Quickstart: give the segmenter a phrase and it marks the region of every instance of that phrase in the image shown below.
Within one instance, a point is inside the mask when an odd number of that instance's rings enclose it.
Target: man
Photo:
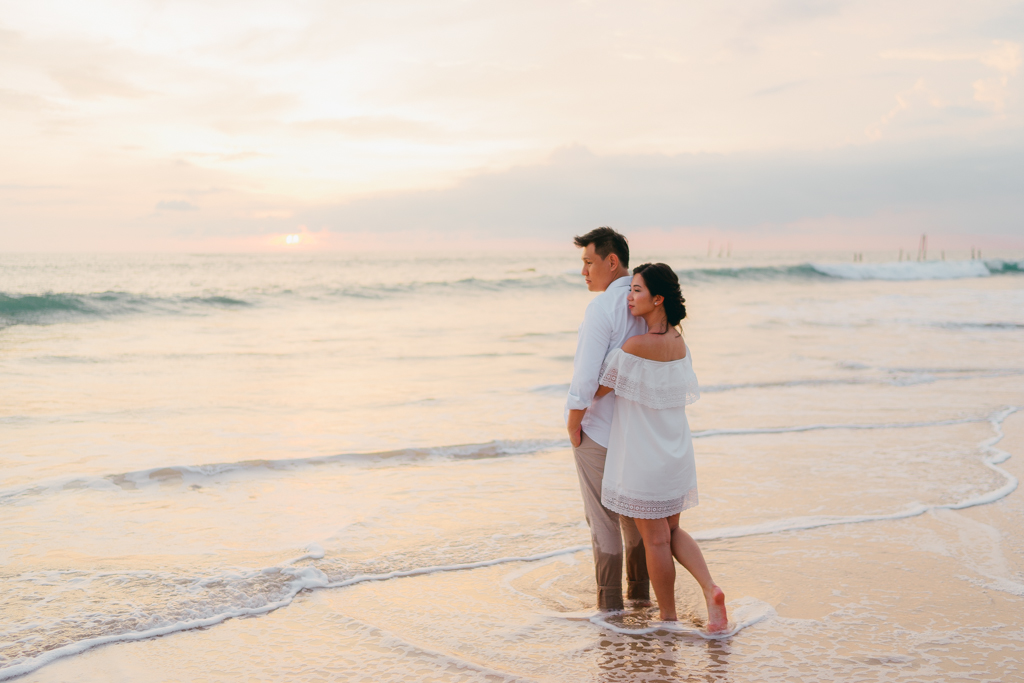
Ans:
[[[634,521],[610,511],[601,504],[601,487],[614,407],[614,393],[595,400],[603,360],[610,351],[621,346],[628,338],[648,332],[644,319],[630,315],[627,300],[631,282],[628,245],[625,237],[608,227],[600,227],[574,239],[575,245],[582,249],[583,274],[590,292],[602,292],[589,303],[580,326],[572,380],[566,406],[566,422],[574,452],[586,517],[591,532],[597,583],[597,603],[600,610],[618,610],[623,608],[622,583],[623,543],[624,539],[628,586],[627,595],[630,600],[649,602],[650,593],[644,546]]]

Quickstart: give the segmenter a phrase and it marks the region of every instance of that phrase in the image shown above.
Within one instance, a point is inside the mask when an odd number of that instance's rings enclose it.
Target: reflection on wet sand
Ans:
[[[603,639],[598,644],[602,654],[597,661],[598,671],[594,679],[605,683],[616,683],[642,681],[646,683],[670,683],[726,680],[731,645],[726,641],[708,640],[664,632],[646,635],[617,635]]]

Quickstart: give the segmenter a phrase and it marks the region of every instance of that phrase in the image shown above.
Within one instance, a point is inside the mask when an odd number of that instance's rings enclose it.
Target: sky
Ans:
[[[646,245],[694,248],[715,241],[749,249],[816,248],[891,249],[914,246],[920,233],[950,248],[1023,249],[1024,235],[1024,1],[735,0],[729,3],[439,0],[351,2],[80,0],[73,2],[0,0],[0,240],[3,251],[216,251],[338,249],[541,247],[559,245],[594,226],[611,224]]]

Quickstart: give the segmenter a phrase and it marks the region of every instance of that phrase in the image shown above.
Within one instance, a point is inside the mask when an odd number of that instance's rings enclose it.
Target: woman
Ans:
[[[674,593],[675,570],[673,556],[694,576],[703,591],[708,611],[707,630],[712,633],[726,631],[728,624],[724,593],[713,581],[697,542],[678,525],[679,513],[698,504],[693,445],[684,407],[699,398],[699,389],[685,342],[678,327],[686,312],[677,276],[668,265],[659,263],[636,266],[628,299],[631,315],[645,318],[649,332],[629,338],[622,347],[609,353],[602,370],[598,397],[615,390],[615,408],[602,485],[602,504],[608,509],[634,519],[645,545],[648,569],[663,621],[677,621]]]

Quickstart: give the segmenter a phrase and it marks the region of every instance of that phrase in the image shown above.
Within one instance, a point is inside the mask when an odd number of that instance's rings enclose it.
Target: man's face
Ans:
[[[583,262],[582,272],[589,290],[593,292],[604,292],[615,278],[618,267],[618,259],[613,253],[609,253],[607,258],[603,258],[595,252],[594,244],[588,244],[584,249],[581,257]]]

